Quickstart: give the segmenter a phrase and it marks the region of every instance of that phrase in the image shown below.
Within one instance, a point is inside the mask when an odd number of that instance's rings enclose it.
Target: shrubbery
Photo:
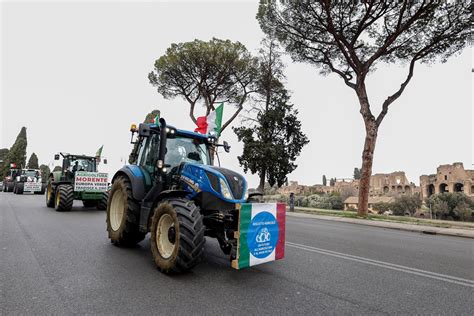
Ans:
[[[323,209],[336,210],[344,210],[344,202],[341,196],[337,194],[314,194],[307,196],[295,196],[295,206],[307,207]],[[283,202],[289,204],[289,196],[281,195],[265,195],[263,199],[267,202],[274,202],[278,201]]]
[[[462,193],[450,193],[446,192],[446,193],[437,194],[433,195],[426,200],[426,204],[431,207],[431,209],[436,218],[441,219],[447,219],[462,220],[466,221],[473,220],[474,202],[469,197]]]

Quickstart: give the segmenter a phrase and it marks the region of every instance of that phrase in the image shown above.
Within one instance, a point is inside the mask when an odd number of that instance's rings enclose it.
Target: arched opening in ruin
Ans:
[[[440,193],[448,192],[448,185],[444,183],[442,183],[441,185],[440,183],[439,189]]]
[[[403,189],[404,188],[400,185],[398,186],[397,187],[397,191],[398,193],[402,193]]]
[[[385,194],[389,192],[389,187],[388,186],[384,186],[383,190],[384,194]]]
[[[454,192],[463,192],[464,188],[463,189],[464,185],[461,183],[456,183],[454,186]]]
[[[470,194],[474,194],[474,185],[472,185],[471,188]]]
[[[411,187],[409,186],[405,186],[405,193],[410,194],[411,192]]]
[[[428,193],[428,197],[434,194],[435,192],[435,186],[433,184],[429,184],[431,185],[428,185],[427,191]]]

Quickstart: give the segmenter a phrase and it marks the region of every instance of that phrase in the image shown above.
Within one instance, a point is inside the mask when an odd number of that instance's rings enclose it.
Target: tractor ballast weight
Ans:
[[[230,170],[211,165],[210,149],[215,152],[216,147],[222,146],[227,152],[229,148],[226,142],[222,145],[217,144],[214,137],[178,129],[167,125],[163,117],[158,124],[140,124],[138,130],[134,124],[131,129],[134,148],[131,155],[135,164],[123,166],[113,177],[107,208],[107,230],[112,243],[118,246],[132,246],[143,240],[149,231],[151,235],[151,249],[155,263],[162,272],[179,272],[190,269],[196,265],[202,256],[206,236],[216,238],[223,252],[229,256],[234,268],[239,269],[253,265],[283,258],[285,213],[284,205],[252,203],[247,194],[247,183],[241,175]],[[264,222],[254,222],[253,218],[257,219],[265,217]],[[137,139],[133,138],[135,133],[139,133]],[[240,236],[247,236],[245,240]]]
[[[55,160],[59,160],[61,155],[63,159],[61,170],[51,172],[48,178],[46,189],[46,206],[53,207],[58,211],[71,211],[74,200],[82,200],[84,207],[95,207],[100,210],[105,210],[107,206],[108,190],[108,177],[107,173],[101,173],[97,171],[97,167],[98,161],[97,157],[82,155],[77,155],[66,153],[55,154]]]

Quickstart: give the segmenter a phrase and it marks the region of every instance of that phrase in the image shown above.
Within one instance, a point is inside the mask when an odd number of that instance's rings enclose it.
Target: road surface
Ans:
[[[239,271],[234,271],[214,240],[207,239],[204,261],[192,271],[183,275],[169,276],[159,273],[152,261],[148,238],[133,249],[122,249],[111,245],[106,235],[105,212],[83,208],[81,202],[76,202],[72,212],[60,213],[45,206],[44,196],[25,195],[20,196],[1,192],[0,197],[0,314],[160,314],[361,314],[442,314],[471,315],[474,304],[474,278],[473,239],[427,235],[344,223],[288,217],[286,256],[284,260]]]

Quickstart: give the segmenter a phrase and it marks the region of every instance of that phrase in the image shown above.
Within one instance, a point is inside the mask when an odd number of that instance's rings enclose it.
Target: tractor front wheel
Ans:
[[[133,199],[131,184],[127,177],[118,177],[114,182],[111,189],[107,206],[107,215],[106,219],[108,235],[113,245],[130,247],[135,245],[144,239],[146,234],[140,231],[139,230],[139,218],[140,206],[138,202]]]
[[[63,184],[64,185],[59,185],[56,190],[55,197],[55,208],[57,212],[69,211],[72,209],[74,197],[74,193],[73,188],[71,185]]]
[[[46,189],[46,203],[47,207],[54,207],[55,202],[55,198],[52,184],[50,179],[50,181],[48,181]]]
[[[198,207],[192,201],[180,198],[170,198],[162,201],[155,209],[152,220],[151,235],[151,249],[154,260],[159,270],[165,273],[179,273],[191,269],[198,263],[202,256],[205,242],[204,231],[203,218]]]
[[[98,201],[96,206],[98,210],[107,210],[108,192],[104,192],[101,199]]]

